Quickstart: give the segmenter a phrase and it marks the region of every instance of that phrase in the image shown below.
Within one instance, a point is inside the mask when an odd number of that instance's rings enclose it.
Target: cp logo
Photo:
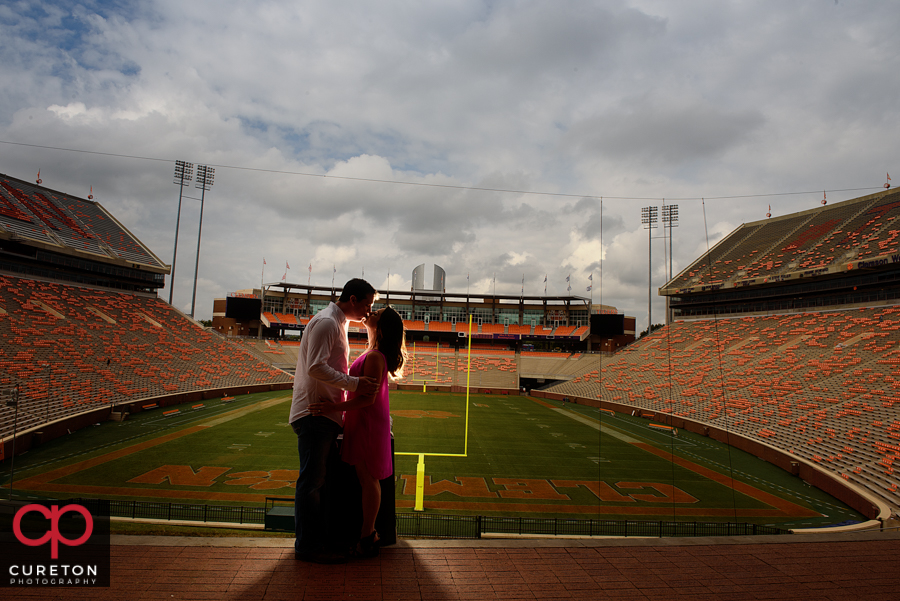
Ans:
[[[17,539],[22,543],[28,546],[39,546],[44,544],[49,540],[51,544],[51,559],[58,559],[58,543],[61,542],[68,546],[79,546],[90,538],[93,528],[93,520],[89,511],[82,506],[71,504],[60,508],[56,505],[52,505],[50,509],[42,505],[31,504],[21,508],[14,517],[13,524],[13,531]],[[47,519],[51,520],[51,529],[41,537],[36,539],[30,539],[21,532],[21,521],[24,515],[32,511],[38,512]],[[84,517],[86,525],[85,531],[82,536],[74,540],[65,538],[59,531],[59,517],[70,511],[78,512]]]

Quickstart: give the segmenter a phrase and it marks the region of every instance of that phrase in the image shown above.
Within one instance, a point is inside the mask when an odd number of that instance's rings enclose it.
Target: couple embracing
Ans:
[[[348,556],[374,557],[378,552],[375,522],[381,499],[380,481],[393,473],[391,450],[388,390],[388,375],[399,376],[405,359],[405,335],[402,318],[392,307],[386,307],[373,312],[371,307],[377,298],[377,291],[365,280],[355,278],[346,283],[338,300],[317,313],[307,325],[300,344],[289,421],[298,438],[300,469],[295,491],[296,558],[325,564],[345,561]],[[329,515],[329,459],[336,450],[337,437],[343,430],[342,461],[354,466],[361,487],[362,523],[359,539],[348,552],[341,542],[330,538],[329,522],[351,517]],[[350,321],[362,322],[368,331],[367,350],[349,366],[348,326]]]

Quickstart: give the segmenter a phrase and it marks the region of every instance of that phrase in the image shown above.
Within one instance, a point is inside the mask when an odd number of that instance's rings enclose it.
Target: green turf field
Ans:
[[[427,454],[462,454],[465,450],[465,394],[402,392],[391,393],[396,453],[426,453],[425,512],[581,518],[746,522],[794,527],[820,526],[862,520],[862,516],[827,495],[767,463],[709,439],[680,431],[677,437],[651,429],[647,420],[619,414],[614,417],[591,408],[518,396],[474,395],[470,397],[467,457],[441,457]],[[289,395],[283,392],[239,396],[234,402],[208,401],[200,411],[181,405],[181,414],[166,418],[160,409],[140,413],[121,423],[108,422],[47,443],[16,459],[16,492],[41,497],[93,497],[248,505],[263,504],[266,496],[292,497],[297,465],[296,437],[287,422]],[[399,512],[413,510],[417,456],[396,455],[396,503]],[[9,472],[0,474],[7,489]]]

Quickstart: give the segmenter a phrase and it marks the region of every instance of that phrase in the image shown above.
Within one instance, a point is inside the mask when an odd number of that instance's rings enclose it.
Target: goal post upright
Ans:
[[[472,314],[469,315],[467,349],[467,370],[466,401],[464,445],[464,452],[463,456],[467,456],[468,431],[470,396],[471,359],[472,333]]]
[[[417,456],[415,495],[415,500],[414,511],[420,512],[424,510],[425,461],[425,456],[440,457],[467,457],[470,395],[471,347],[472,331],[472,314],[469,317],[466,392],[465,399],[466,406],[465,415],[464,438],[464,450],[463,454],[457,453],[397,452],[394,455],[402,455]],[[415,341],[414,343],[414,355],[415,353]]]

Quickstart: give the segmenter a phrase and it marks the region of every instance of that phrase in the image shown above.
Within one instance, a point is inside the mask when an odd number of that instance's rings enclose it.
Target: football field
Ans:
[[[393,391],[391,401],[396,458],[395,489],[397,511],[413,511],[419,453],[425,461],[424,504],[425,512],[543,517],[746,522],[792,527],[822,526],[860,520],[862,516],[831,497],[771,465],[713,440],[681,431],[675,436],[646,420],[587,407],[520,396],[471,395],[466,430],[466,395],[434,392]],[[297,472],[296,437],[287,421],[290,398],[286,391],[238,396],[234,401],[211,400],[194,410],[188,404],[167,416],[159,409],[139,413],[120,423],[107,422],[41,445],[17,459],[15,493],[54,498],[89,497],[262,506],[267,496],[292,498]],[[7,489],[9,472],[0,475]]]

